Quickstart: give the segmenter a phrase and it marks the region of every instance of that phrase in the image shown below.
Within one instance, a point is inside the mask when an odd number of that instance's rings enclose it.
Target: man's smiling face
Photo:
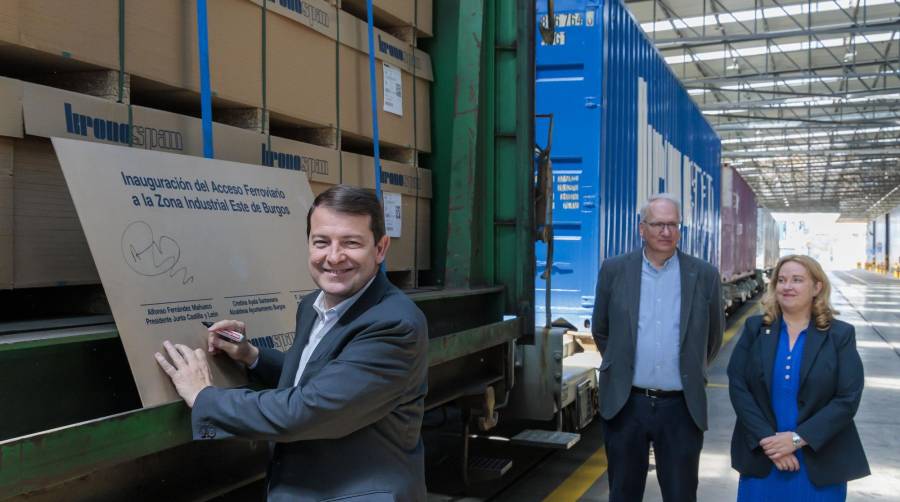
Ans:
[[[342,213],[326,207],[318,207],[313,212],[310,219],[309,248],[309,269],[312,279],[325,294],[326,306],[331,307],[352,296],[364,286],[377,273],[379,265],[383,262],[389,243],[389,237],[384,235],[377,244],[370,226],[370,216]]]

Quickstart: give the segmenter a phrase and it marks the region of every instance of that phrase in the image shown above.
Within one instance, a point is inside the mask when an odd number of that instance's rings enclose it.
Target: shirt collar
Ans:
[[[676,249],[675,253],[668,259],[664,262],[663,266],[660,270],[667,269],[670,265],[678,263],[678,250]],[[642,256],[643,262],[647,265],[651,266],[652,268],[656,269],[655,265],[651,262],[647,256],[644,248],[642,248]]]
[[[363,287],[352,296],[342,301],[336,305],[330,308],[325,308],[325,293],[321,290],[312,306],[319,317],[322,318],[334,316],[342,316],[364,293],[370,286],[379,273],[377,272]]]

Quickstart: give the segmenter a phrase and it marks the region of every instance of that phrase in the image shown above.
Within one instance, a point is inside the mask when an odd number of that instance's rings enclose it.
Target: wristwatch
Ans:
[[[792,443],[795,449],[800,449],[802,445],[802,439],[797,433],[793,433],[792,436]]]

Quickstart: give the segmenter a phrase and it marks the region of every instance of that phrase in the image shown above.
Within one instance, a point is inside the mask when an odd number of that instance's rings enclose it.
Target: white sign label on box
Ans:
[[[388,236],[392,238],[401,238],[402,219],[401,204],[402,196],[398,193],[383,192],[383,203],[385,215],[385,229]]]
[[[384,111],[400,116],[403,115],[402,79],[400,69],[387,63],[383,63],[383,67],[384,95],[383,99],[384,105]]]
[[[286,351],[293,343],[297,300],[316,288],[307,271],[308,250],[305,237],[306,215],[313,198],[306,176],[302,172],[53,137],[53,143],[107,297],[144,407],[179,400],[172,384],[158,366],[152,354],[161,350],[163,339],[206,350],[207,330],[201,322],[233,318],[245,322],[250,343]],[[226,357],[209,357],[215,386],[231,387],[246,383],[245,371]]]

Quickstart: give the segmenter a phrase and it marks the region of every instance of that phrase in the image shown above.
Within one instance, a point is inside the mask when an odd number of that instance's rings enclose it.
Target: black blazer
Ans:
[[[626,254],[608,259],[602,263],[598,279],[596,298],[592,318],[592,335],[603,358],[599,371],[598,390],[600,397],[600,412],[602,417],[608,420],[614,417],[624,406],[631,392],[633,379],[640,303],[641,276],[643,260],[642,248]],[[681,306],[672,306],[672,315],[680,315],[680,348],[679,361],[684,397],[693,421],[702,431],[707,429],[706,369],[708,362],[714,358],[722,343],[724,315],[719,274],[715,267],[706,262],[678,251],[681,288]]]
[[[232,436],[274,442],[273,454],[268,471],[268,500],[305,501],[339,499],[343,501],[419,501],[425,499],[424,453],[420,432],[427,386],[427,320],[414,303],[379,272],[375,280],[316,347],[301,377],[299,388],[294,385],[295,372],[317,315],[312,307],[319,290],[306,295],[298,306],[295,342],[287,354],[271,349],[260,349],[260,360],[252,375],[274,389],[259,391],[206,387],[198,396],[191,414],[195,439],[218,439]]]
[[[856,347],[854,326],[839,320],[833,320],[830,329],[823,331],[810,324],[802,356],[798,397],[798,423],[796,432],[809,444],[802,449],[810,481],[818,487],[864,477],[871,472],[853,419],[859,404],[864,384],[863,366]],[[772,373],[779,339],[781,321],[777,320],[773,326],[762,325],[762,316],[753,316],[746,321],[743,333],[731,357],[728,369],[730,397],[737,416],[731,446],[732,466],[743,475],[754,477],[766,477],[773,465],[759,445],[760,440],[776,433],[777,422],[771,406]]]

